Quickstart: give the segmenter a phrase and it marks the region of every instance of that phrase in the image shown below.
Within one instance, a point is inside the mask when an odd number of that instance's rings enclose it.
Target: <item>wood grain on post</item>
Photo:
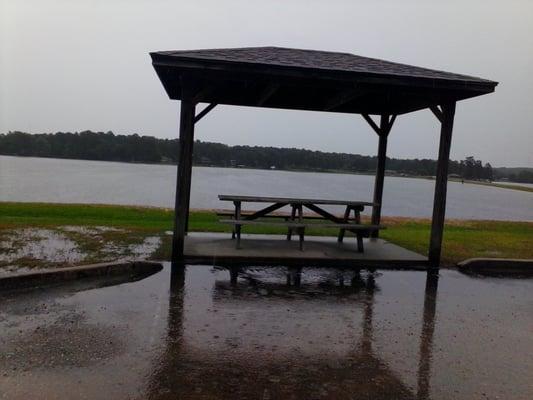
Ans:
[[[449,162],[449,158],[456,102],[449,102],[441,106],[442,112],[439,152],[436,175],[434,199],[432,222],[429,249],[428,260],[432,268],[438,268],[440,263],[444,225],[445,215],[448,174]]]
[[[184,90],[184,96],[181,102],[180,122],[179,133],[179,159],[178,164],[176,189],[174,226],[172,246],[172,261],[175,262],[182,260],[184,251],[184,239],[187,231],[191,182],[194,135],[195,103],[193,100],[192,88],[186,86],[187,82],[183,82]]]

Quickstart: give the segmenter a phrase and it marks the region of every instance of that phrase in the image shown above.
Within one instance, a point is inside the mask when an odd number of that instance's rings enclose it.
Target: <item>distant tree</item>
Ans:
[[[523,170],[517,173],[514,180],[514,181],[522,183],[533,183],[533,172],[531,171]]]
[[[154,137],[136,134],[130,135],[115,135],[112,131],[104,132],[83,131],[78,133],[64,132],[37,134],[31,134],[20,132],[10,132],[6,134],[0,134],[0,154],[9,155],[30,156],[151,163],[168,162],[177,163],[179,153],[179,139],[159,139]],[[378,157],[344,153],[324,152],[293,148],[282,148],[251,146],[230,146],[218,143],[197,141],[194,143],[193,164],[227,167],[235,164],[258,168],[296,169],[300,170],[370,172],[375,171]],[[429,159],[403,159],[387,158],[386,165],[387,170],[403,174],[426,176],[435,176],[437,161]],[[458,174],[466,179],[493,179],[492,166],[488,162],[483,166],[481,161],[470,156],[461,161],[450,161],[449,170],[450,174]],[[522,173],[514,178],[524,181],[533,180],[529,173]]]
[[[494,176],[492,167],[490,163],[486,163],[483,169],[483,174],[484,174],[483,178],[489,180],[489,181],[493,181],[494,180]]]
[[[493,174],[492,167],[489,162],[483,166],[482,160],[476,160],[473,156],[469,156],[459,162],[457,172],[452,173],[457,173],[465,179],[476,180],[493,180]]]

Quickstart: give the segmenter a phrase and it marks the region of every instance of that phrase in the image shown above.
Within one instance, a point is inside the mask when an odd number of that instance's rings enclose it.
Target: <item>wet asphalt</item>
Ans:
[[[467,276],[452,270],[442,270],[438,278],[428,278],[424,272],[404,271],[360,272],[305,268],[299,280],[282,268],[250,268],[240,273],[236,284],[231,284],[229,271],[208,266],[190,266],[172,275],[168,264],[162,271],[139,281],[110,283],[103,280],[92,280],[61,286],[0,293],[0,399],[421,399],[533,399],[533,279],[489,278]]]

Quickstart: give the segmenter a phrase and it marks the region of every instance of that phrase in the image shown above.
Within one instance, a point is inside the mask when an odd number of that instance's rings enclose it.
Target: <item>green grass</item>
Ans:
[[[172,228],[172,211],[158,208],[121,206],[72,204],[38,203],[13,203],[5,202],[0,204],[0,228],[27,226],[33,226],[46,227],[64,225],[107,226],[156,230],[168,229]]]
[[[100,205],[33,203],[14,203],[0,202],[0,240],[3,232],[19,228],[32,227],[57,228],[66,225],[95,226],[104,226],[127,229],[127,232],[109,232],[109,240],[136,241],[143,235],[161,234],[172,229],[173,211],[168,209],[144,207]],[[443,260],[445,264],[452,264],[464,259],[474,257],[492,257],[533,258],[533,222],[465,221],[453,220],[446,223],[443,248]],[[381,232],[381,237],[406,248],[426,255],[429,239],[430,221],[425,219],[389,218],[382,219],[389,228]],[[193,211],[190,216],[189,231],[218,232],[230,232],[230,226],[220,224],[214,212],[208,211]],[[286,231],[282,228],[249,226],[243,229],[248,233],[282,234]],[[165,236],[163,244],[153,257],[160,258],[169,258],[169,238]],[[307,230],[306,235],[336,235],[338,230],[319,228]]]

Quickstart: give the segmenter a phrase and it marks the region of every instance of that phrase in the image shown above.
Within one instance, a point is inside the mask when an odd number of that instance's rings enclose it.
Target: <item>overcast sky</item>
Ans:
[[[151,65],[149,51],[224,47],[277,46],[339,51],[482,77],[500,82],[495,93],[460,102],[457,109],[451,157],[456,160],[471,155],[498,166],[533,166],[533,0],[449,0],[445,1],[373,0],[366,1],[258,0],[169,1],[121,0],[76,1],[68,0],[0,0],[0,132],[19,130],[35,133],[44,132],[93,130],[129,134],[135,133],[165,137],[177,137],[179,102],[168,99]],[[260,109],[219,106],[196,126],[196,139],[236,144],[294,147],[374,155],[378,138],[358,115]],[[405,158],[436,158],[439,128],[435,117],[427,110],[399,117],[390,135],[389,156]]]

